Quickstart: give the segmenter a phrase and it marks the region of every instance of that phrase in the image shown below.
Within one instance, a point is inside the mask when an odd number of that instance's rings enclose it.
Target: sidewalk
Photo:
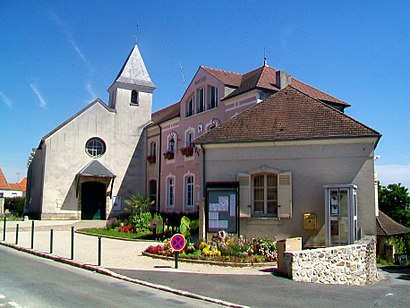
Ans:
[[[175,269],[175,261],[150,258],[142,255],[142,252],[149,246],[156,243],[152,241],[135,241],[101,238],[101,267],[113,269],[132,270],[146,270],[164,272],[180,272],[210,274],[253,275],[271,275],[270,271],[272,267],[245,267],[241,268],[183,262],[178,261],[178,269]],[[34,241],[33,250],[46,254],[50,254],[50,229],[53,229],[53,251],[52,256],[57,256],[62,258],[71,259],[71,227],[74,226],[74,230],[85,228],[101,228],[105,226],[105,221],[34,221]],[[96,266],[98,265],[98,237],[74,233],[74,256],[73,260],[79,263]],[[18,243],[16,246],[31,249],[31,231],[32,221],[7,221],[6,243],[15,245],[16,235],[16,225],[19,224]],[[0,223],[0,243],[3,243],[3,220]]]

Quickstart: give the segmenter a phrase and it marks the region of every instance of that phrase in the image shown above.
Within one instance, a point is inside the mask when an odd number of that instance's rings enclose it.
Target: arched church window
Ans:
[[[139,104],[139,96],[137,91],[136,90],[132,90],[131,95],[131,105],[136,106],[140,105]]]
[[[106,147],[105,143],[102,139],[95,137],[90,139],[86,142],[86,146],[85,148],[88,155],[95,158],[98,157],[102,156],[105,152],[106,151]]]

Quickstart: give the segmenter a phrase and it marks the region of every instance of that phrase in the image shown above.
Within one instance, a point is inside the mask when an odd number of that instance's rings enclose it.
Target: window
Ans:
[[[198,89],[197,90],[196,96],[197,108],[197,112],[199,113],[204,111],[205,109],[204,93],[204,89],[202,88]]]
[[[136,90],[132,90],[131,95],[131,105],[134,106],[138,106],[139,104],[139,96],[137,91]]]
[[[104,142],[102,139],[94,137],[94,138],[89,139],[86,143],[86,150],[87,154],[94,158],[102,156],[105,152],[106,151],[106,147]]]
[[[156,157],[156,142],[151,142],[150,147],[150,156],[155,157]]]
[[[149,183],[149,198],[156,203],[153,204],[153,207],[156,209],[157,190],[157,181],[155,180],[150,180]]]
[[[194,132],[191,130],[186,133],[186,138],[185,142],[187,147],[192,146],[193,144],[194,136]]]
[[[175,178],[173,177],[168,177],[167,180],[167,207],[169,208],[173,208],[175,204]]]
[[[218,90],[216,87],[212,86],[208,86],[208,109],[212,109],[217,107],[218,105]]]
[[[261,174],[253,176],[253,214],[256,216],[260,215],[277,216],[278,212],[277,211],[277,176],[276,174]]]
[[[193,207],[194,199],[194,177],[191,175],[189,175],[185,177],[185,207]]]
[[[189,100],[186,103],[186,116],[188,117],[193,115],[194,113],[194,96],[191,96]]]

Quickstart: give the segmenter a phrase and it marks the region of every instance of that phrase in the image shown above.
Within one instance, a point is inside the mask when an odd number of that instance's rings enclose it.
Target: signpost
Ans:
[[[178,266],[178,258],[179,252],[183,250],[186,244],[185,237],[181,234],[176,234],[172,236],[171,241],[171,246],[175,252],[175,267],[177,270]]]

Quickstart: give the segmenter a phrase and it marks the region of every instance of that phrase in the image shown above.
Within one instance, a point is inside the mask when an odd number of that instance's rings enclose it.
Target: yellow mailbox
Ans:
[[[315,214],[309,213],[305,213],[304,216],[304,229],[307,230],[316,230],[317,226],[317,218]]]

